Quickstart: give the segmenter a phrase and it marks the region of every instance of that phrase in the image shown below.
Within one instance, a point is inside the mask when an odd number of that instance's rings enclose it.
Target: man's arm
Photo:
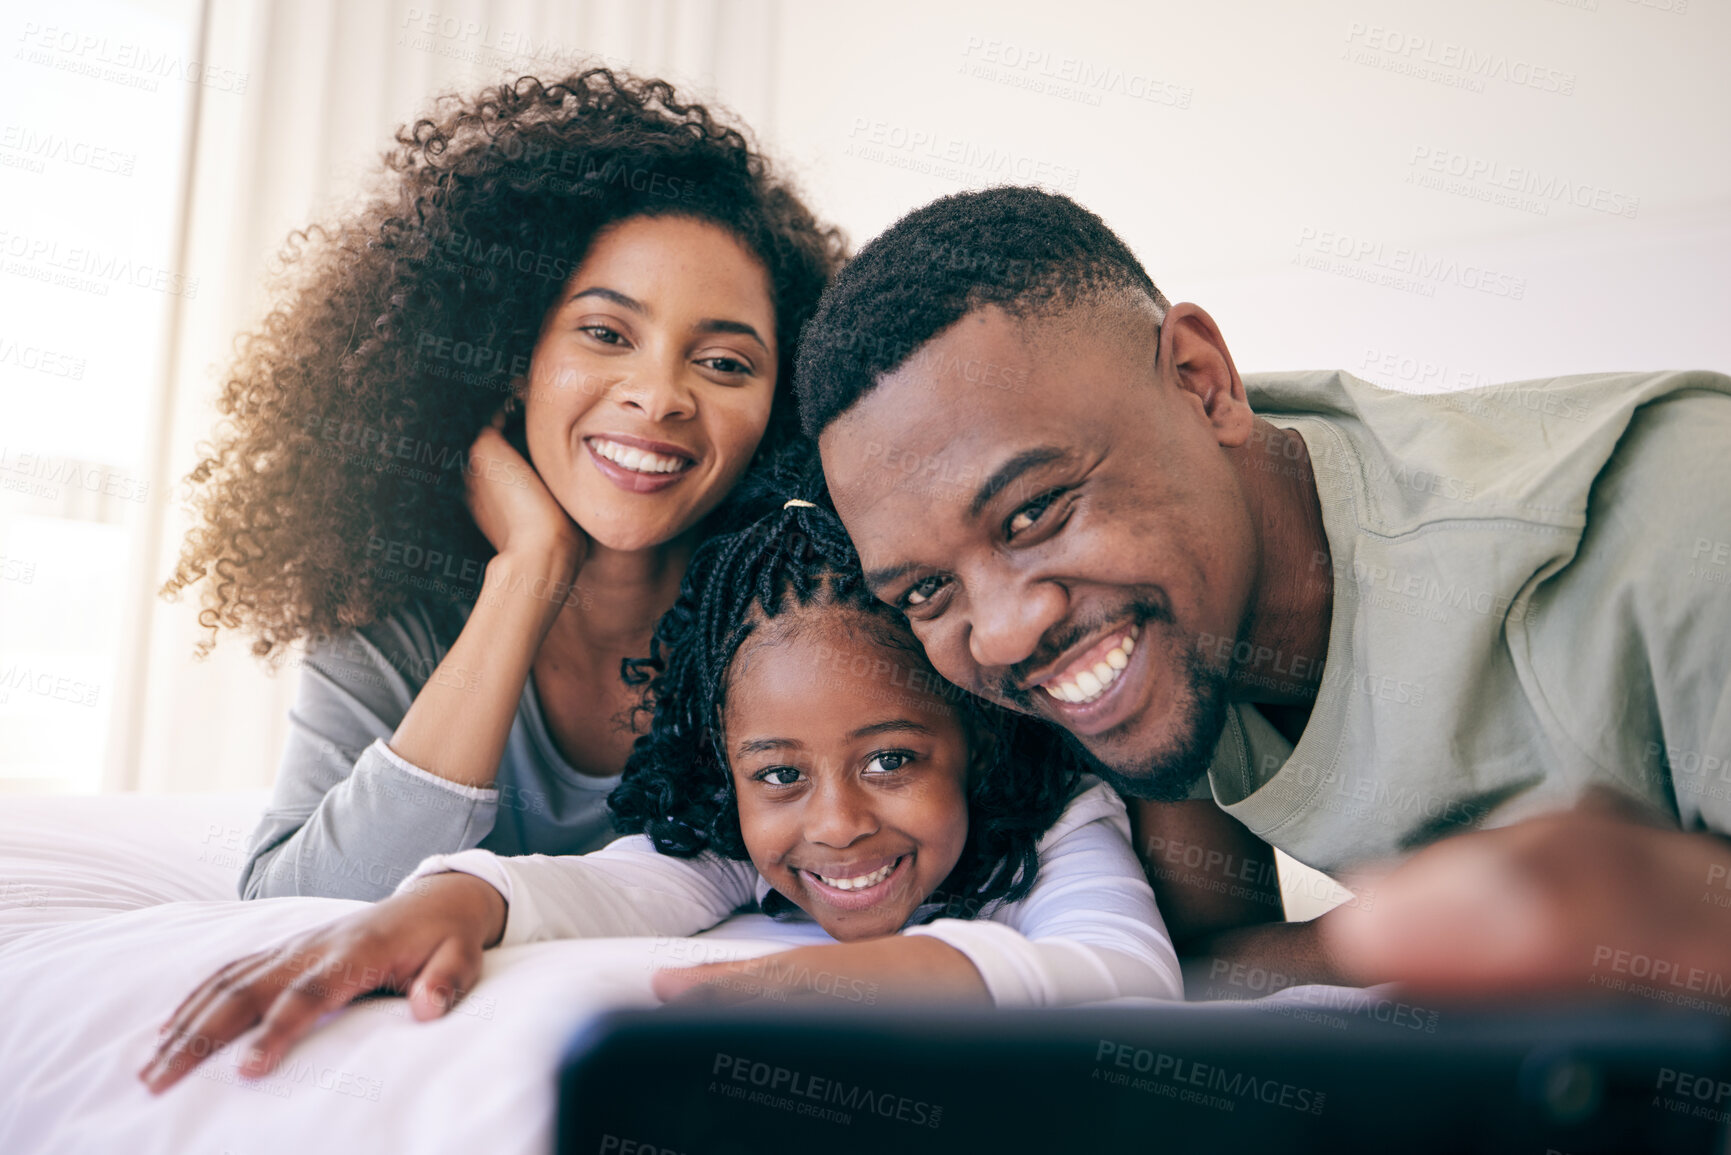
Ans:
[[[1318,936],[1318,921],[1286,923],[1273,849],[1208,799],[1168,803],[1137,801],[1131,804],[1136,848],[1184,966],[1187,996],[1191,998],[1253,997],[1296,984],[1343,981]]]
[[[1421,850],[1376,883],[1376,904],[1331,912],[1321,935],[1355,982],[1365,984],[1394,980],[1428,994],[1465,996],[1575,989],[1621,990],[1678,1005],[1731,1004],[1731,845],[1716,834],[1665,829],[1609,793],[1591,794],[1577,808],[1500,828],[1459,835]]]

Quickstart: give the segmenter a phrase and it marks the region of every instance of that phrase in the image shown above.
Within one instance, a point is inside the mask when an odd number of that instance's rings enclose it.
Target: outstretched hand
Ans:
[[[248,955],[216,971],[186,997],[162,1028],[155,1053],[138,1075],[152,1093],[160,1093],[256,1025],[264,1024],[239,1072],[253,1078],[269,1075],[289,1049],[327,1013],[377,989],[408,994],[410,1012],[419,1021],[444,1015],[479,979],[483,948],[498,940],[505,922],[505,900],[490,884],[464,873],[427,876],[418,888],[301,935],[277,949]]]
[[[1574,810],[1452,838],[1428,847],[1373,883],[1376,902],[1329,911],[1317,925],[1332,955],[1353,982],[1396,982],[1435,995],[1477,996],[1601,989],[1685,1004],[1695,998],[1731,1004],[1731,846],[1715,835],[1660,828],[1612,796],[1594,795]]]

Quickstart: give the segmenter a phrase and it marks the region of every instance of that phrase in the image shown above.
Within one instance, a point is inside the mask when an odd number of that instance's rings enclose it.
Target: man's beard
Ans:
[[[1088,750],[1074,734],[1064,730],[1066,741],[1077,755],[1085,771],[1096,775],[1125,797],[1161,802],[1173,802],[1187,799],[1196,783],[1207,773],[1225,727],[1229,702],[1226,688],[1232,669],[1209,664],[1198,645],[1185,653],[1182,676],[1190,691],[1174,741],[1128,768],[1110,765]]]

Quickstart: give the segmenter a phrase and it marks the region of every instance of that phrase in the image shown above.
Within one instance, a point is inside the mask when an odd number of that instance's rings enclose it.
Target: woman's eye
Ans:
[[[584,332],[602,343],[612,345],[622,344],[624,339],[616,330],[604,325],[586,325],[580,327],[580,331]]]
[[[880,773],[889,773],[900,769],[909,763],[912,759],[912,755],[902,751],[884,751],[875,754],[867,765],[868,771],[874,771]]]
[[[774,786],[789,786],[795,784],[799,779],[800,773],[797,769],[790,767],[772,767],[758,772],[755,776],[758,780]]]
[[[702,359],[699,363],[716,372],[728,375],[749,375],[752,371],[752,367],[747,363],[736,358],[721,356]]]
[[[1054,490],[1039,497],[1017,510],[1005,524],[1006,536],[1012,538],[1032,527],[1056,499],[1060,491]]]
[[[943,579],[936,577],[928,577],[908,589],[903,595],[902,602],[904,607],[916,607],[926,602],[942,588]]]

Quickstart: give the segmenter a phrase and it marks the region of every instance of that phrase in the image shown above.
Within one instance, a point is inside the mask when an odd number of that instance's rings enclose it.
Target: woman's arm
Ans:
[[[477,523],[497,551],[487,565],[481,594],[464,628],[393,734],[390,746],[403,760],[459,785],[478,789],[492,786],[517,707],[538,650],[566,600],[587,549],[584,537],[526,460],[505,439],[496,422],[478,437],[469,456],[468,501]]]
[[[342,637],[310,654],[271,808],[255,831],[240,886],[243,898],[307,895],[378,900],[424,857],[473,847],[491,831],[499,800],[492,786],[535,654],[563,603],[583,552],[581,535],[525,460],[491,427],[478,438],[469,462],[469,501],[478,523],[499,551],[487,567],[481,596],[449,650],[442,654],[426,623],[392,621]],[[404,674],[426,679],[414,687]]]
[[[1079,793],[1040,844],[1040,869],[1034,887],[1024,899],[976,920],[944,919],[906,931],[906,935],[937,937],[965,955],[979,971],[996,1005],[1055,1006],[1127,996],[1182,999],[1183,982],[1176,954],[1132,845],[1124,803],[1106,786],[1096,783]]]
[[[317,643],[307,654],[270,805],[249,839],[239,887],[242,898],[308,895],[373,901],[389,895],[396,882],[427,855],[476,845],[492,828],[498,805],[497,791],[462,787],[421,770],[393,754],[385,742],[442,655],[437,627],[424,611],[412,607],[372,625]]]

